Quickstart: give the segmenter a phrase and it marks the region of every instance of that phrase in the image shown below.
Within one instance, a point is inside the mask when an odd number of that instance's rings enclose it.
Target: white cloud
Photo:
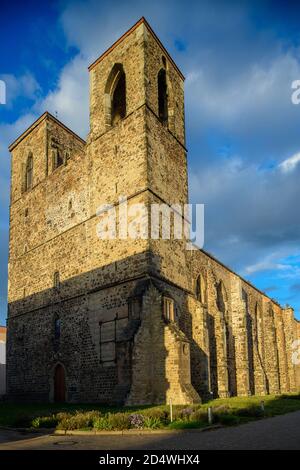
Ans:
[[[31,73],[27,72],[24,75],[17,76],[10,74],[1,74],[1,79],[5,82],[6,86],[6,106],[11,108],[14,102],[20,97],[29,99],[33,100],[37,100],[41,92],[41,88],[34,76]]]
[[[280,269],[280,261],[264,259],[280,245],[293,246],[300,231],[294,201],[299,199],[298,181],[293,178],[297,164],[295,160],[287,159],[280,164],[283,155],[294,155],[295,149],[290,150],[289,145],[298,143],[298,125],[300,109],[292,105],[290,100],[291,82],[300,76],[299,51],[283,52],[277,44],[256,35],[244,38],[241,29],[247,30],[240,13],[236,19],[229,14],[226,22],[221,24],[213,11],[200,15],[197,9],[197,15],[188,14],[184,19],[195,36],[190,36],[187,52],[179,57],[184,63],[183,71],[187,72],[186,89],[188,132],[193,135],[194,141],[190,152],[192,168],[191,182],[193,201],[206,203],[208,225],[208,248],[235,268],[247,270],[248,274],[263,270],[272,265]],[[0,134],[6,133],[5,142],[12,141],[41,114],[48,109],[53,115],[57,111],[59,119],[84,138],[88,132],[89,120],[89,77],[87,66],[119,36],[135,22],[142,13],[136,2],[112,8],[109,3],[91,0],[88,8],[85,2],[67,2],[60,18],[69,45],[77,47],[79,52],[61,71],[55,88],[44,99],[38,99],[31,112],[12,125],[0,128]],[[235,142],[243,142],[244,148],[233,151],[227,160],[218,158],[213,148],[211,152],[212,158],[206,156],[204,142],[200,134],[212,129]],[[177,22],[180,33],[172,31],[174,22],[168,20],[171,11],[164,5],[162,12],[153,23],[163,41],[172,52],[173,40],[176,34],[185,34],[189,38],[189,31],[184,31],[184,22]],[[260,174],[258,160],[265,161],[271,153],[281,171]],[[154,1],[150,8],[145,4],[146,17],[155,18],[155,10],[163,7]],[[230,28],[230,18],[233,18],[234,29],[233,42],[226,42],[230,35],[225,32]],[[38,93],[38,88],[29,80],[26,94]],[[215,38],[214,31],[223,34],[222,44]],[[201,35],[210,30],[207,42],[201,40]],[[245,148],[250,156],[251,162],[245,156]],[[289,181],[283,173],[289,173]],[[207,17],[211,23],[207,28]],[[199,21],[203,23],[198,31]],[[242,38],[238,44],[236,37]],[[196,150],[199,157],[196,162]]]
[[[290,267],[284,264],[282,264],[274,259],[278,256],[276,255],[273,254],[269,255],[263,259],[251,265],[249,265],[245,267],[244,272],[246,275],[250,275],[263,271],[269,271],[286,270],[290,268]]]
[[[280,170],[284,173],[289,173],[293,171],[296,168],[300,161],[300,152],[299,152],[288,158],[281,163],[279,165]]]
[[[248,124],[248,131],[254,126],[269,127],[270,122],[276,122],[276,128],[288,111],[292,113],[296,110],[292,108],[290,98],[291,93],[290,86],[295,77],[300,77],[300,68],[299,57],[291,53],[277,55],[271,62],[267,61],[262,63],[249,62],[247,66],[242,66],[233,72],[231,76],[224,79],[221,72],[217,75],[214,65],[209,63],[190,70],[187,75],[186,87],[189,106],[195,117],[200,116],[201,121],[207,120],[224,125],[228,130],[237,125],[244,128]],[[239,126],[234,131],[239,132]]]
[[[89,62],[86,57],[78,53],[62,70],[58,82],[57,88],[49,93],[44,99],[37,102],[34,108],[40,114],[47,110],[54,115],[57,113],[58,120],[60,120],[74,131],[85,139],[89,129],[89,76],[87,68]]]
[[[15,122],[7,124],[0,123],[0,133],[1,137],[0,144],[0,154],[8,154],[8,146],[21,134],[31,125],[38,116],[34,112],[30,112],[19,117]],[[0,169],[1,167],[1,163],[3,160],[1,157],[0,162]]]

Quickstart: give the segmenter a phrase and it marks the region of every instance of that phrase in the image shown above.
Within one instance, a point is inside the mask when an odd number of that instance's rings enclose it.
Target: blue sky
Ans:
[[[0,232],[1,241],[0,262],[0,323],[5,323],[6,305],[9,186],[9,155],[7,146],[41,114],[47,109],[84,138],[88,132],[88,65],[142,16],[146,17],[185,75],[187,142],[189,153],[190,201],[205,204],[205,248],[281,303],[293,305],[300,319],[300,223],[298,206],[300,193],[300,107],[291,103],[291,82],[300,78],[300,8],[295,2],[263,1],[177,1],[173,0],[131,1],[41,1],[24,2],[3,2],[1,6],[0,53],[0,76],[7,84],[7,104],[0,106]]]

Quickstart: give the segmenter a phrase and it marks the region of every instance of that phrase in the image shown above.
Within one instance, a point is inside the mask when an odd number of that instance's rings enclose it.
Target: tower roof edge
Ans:
[[[127,37],[134,31],[142,24],[146,26],[148,30],[153,37],[160,46],[183,80],[186,79],[168,52],[162,43],[149,24],[145,18],[146,17],[142,17],[128,30],[104,52],[88,67],[89,72],[102,60],[117,46]]]
[[[10,144],[8,148],[10,152],[31,132],[38,126],[46,119],[51,119],[58,124],[68,132],[83,143],[84,144],[87,142],[79,136],[73,131],[69,128],[63,123],[46,110],[39,118],[35,121],[18,137]]]

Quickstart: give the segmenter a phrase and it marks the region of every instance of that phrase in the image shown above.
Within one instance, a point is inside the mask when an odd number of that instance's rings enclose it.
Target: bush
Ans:
[[[152,409],[146,410],[143,412],[143,416],[145,417],[149,417],[155,419],[157,419],[163,423],[167,423],[169,418],[169,414],[167,410],[165,410],[158,408],[154,408]]]
[[[300,400],[300,394],[297,394],[291,395],[284,394],[280,396],[280,398],[285,399]]]
[[[226,425],[234,425],[238,424],[240,420],[238,416],[228,413],[223,413],[225,414],[221,414],[217,415],[218,422],[221,424]]]
[[[226,413],[230,412],[232,410],[226,405],[218,405],[220,406],[213,407],[212,410],[213,414],[217,414]]]
[[[58,420],[56,416],[54,415],[50,416],[47,416],[37,417],[33,419],[30,426],[36,429],[41,428],[54,428],[57,426]]]
[[[99,411],[94,411],[84,412],[76,411],[75,414],[64,413],[60,413],[57,415],[58,423],[57,429],[66,430],[75,430],[94,427],[94,423],[99,419],[101,415]]]
[[[111,424],[109,421],[107,416],[103,416],[95,420],[94,424],[94,428],[98,430],[110,430],[112,429]]]
[[[189,420],[189,419],[193,412],[193,409],[189,407],[188,408],[184,408],[178,411],[178,413],[176,413],[176,418],[178,417],[180,419],[185,420]]]
[[[129,417],[130,422],[131,426],[131,427],[140,429],[143,428],[144,424],[145,418],[143,415],[139,414],[131,414]]]
[[[130,419],[128,414],[124,413],[119,413],[111,414],[111,412],[108,416],[108,422],[112,429],[120,430],[129,429],[131,425]]]
[[[207,423],[208,421],[208,416],[207,411],[199,409],[194,411],[189,415],[189,421],[192,422]]]
[[[159,418],[150,416],[146,416],[144,422],[144,427],[147,428],[156,429],[162,427],[162,423],[163,424]]]
[[[168,428],[171,429],[178,429],[176,430],[185,429],[199,429],[199,422],[192,421],[194,422],[179,420],[181,421],[174,421],[168,425]]]
[[[233,425],[238,424],[240,420],[239,416],[237,416],[236,411],[234,411],[229,407],[225,405],[221,405],[221,406],[214,407],[212,410],[213,416],[213,422],[218,423],[225,425]]]
[[[239,409],[235,411],[235,413],[237,416],[248,417],[254,417],[252,418],[259,417],[263,417],[264,415],[264,414],[263,410],[259,407],[254,407],[254,406],[252,407],[245,408],[243,409]]]

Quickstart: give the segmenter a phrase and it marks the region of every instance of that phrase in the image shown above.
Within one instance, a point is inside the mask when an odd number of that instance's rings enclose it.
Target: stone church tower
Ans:
[[[293,342],[299,335],[300,329],[291,309],[284,309],[202,250],[186,251],[186,239],[178,240],[171,232],[171,238],[141,236],[135,239],[118,236],[114,239],[99,239],[100,206],[110,205],[119,220],[123,209],[122,197],[126,196],[129,223],[134,219],[137,203],[149,209],[155,203],[169,207],[188,203],[187,156],[185,141],[183,75],[143,17],[90,66],[90,132],[85,142],[54,117],[46,112],[10,146],[12,162],[10,222],[9,294],[7,373],[8,396],[21,400],[119,403],[128,404],[163,403],[192,403],[208,397],[291,391],[299,388],[299,368],[291,360]],[[120,221],[115,231],[120,232]]]

